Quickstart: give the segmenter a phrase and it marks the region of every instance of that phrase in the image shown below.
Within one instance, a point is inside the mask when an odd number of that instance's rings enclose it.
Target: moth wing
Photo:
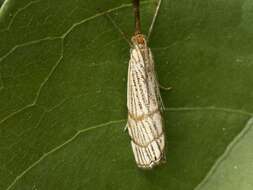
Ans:
[[[134,48],[133,50],[132,48],[130,55],[131,55],[129,63],[128,76],[128,108],[131,113],[135,115],[139,115],[143,112],[147,113],[148,111],[148,107],[149,95],[148,90],[147,77],[145,67],[145,63],[143,55],[141,53],[139,48]]]
[[[155,93],[158,103],[160,110],[163,111],[165,110],[165,108],[161,95],[159,86],[159,82],[155,68],[155,66],[153,56],[151,51],[149,48],[149,57],[152,70],[153,68],[154,77],[155,83],[154,81],[155,87]]]
[[[137,165],[142,168],[151,168],[156,165],[158,165],[163,161],[165,161],[164,149],[165,147],[165,138],[163,130],[163,123],[162,118],[160,114],[160,112],[155,112],[152,116],[143,118],[142,120],[137,120],[133,118],[129,117],[128,120],[128,131],[131,138],[131,143]]]

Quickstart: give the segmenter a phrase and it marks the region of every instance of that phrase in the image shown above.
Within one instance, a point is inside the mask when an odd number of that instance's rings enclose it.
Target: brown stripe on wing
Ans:
[[[130,137],[134,144],[135,144],[143,148],[146,148],[148,145],[162,137],[164,134],[165,133],[162,133],[160,134],[156,137],[151,140],[146,142],[145,144],[141,144],[137,142],[136,141],[133,137],[130,136]]]
[[[158,109],[154,110],[149,113],[140,115],[141,116],[136,116],[128,111],[128,116],[132,119],[136,121],[141,121],[146,118],[149,117],[153,116],[155,113],[159,113],[160,111],[161,110]]]

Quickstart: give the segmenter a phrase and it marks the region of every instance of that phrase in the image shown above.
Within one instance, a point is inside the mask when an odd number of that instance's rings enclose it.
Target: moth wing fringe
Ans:
[[[164,141],[164,136],[163,134],[160,138],[150,143],[147,147],[143,147],[136,144],[132,141],[131,142],[132,147],[134,154],[135,159],[138,167],[144,169],[150,169],[154,168],[154,167],[166,162],[166,159],[164,153],[165,144]],[[158,146],[161,146],[161,149],[158,148]]]

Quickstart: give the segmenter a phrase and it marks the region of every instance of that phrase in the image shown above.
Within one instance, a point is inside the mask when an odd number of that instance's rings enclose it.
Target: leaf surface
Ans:
[[[140,171],[135,165],[128,136],[123,130],[126,123],[126,91],[127,69],[129,57],[129,46],[121,32],[129,39],[133,33],[133,15],[130,1],[122,0],[109,2],[100,0],[72,1],[64,0],[6,0],[0,10],[0,180],[0,189],[15,189],[19,190],[36,189],[69,189],[73,190],[88,189],[147,189],[162,190],[166,189],[187,190],[193,189],[210,177],[210,188],[216,181],[208,173],[220,157],[225,154],[228,146],[243,131],[253,114],[253,58],[252,54],[253,44],[253,4],[251,0],[225,0],[189,1],[163,0],[149,43],[154,55],[158,75],[161,85],[174,87],[171,91],[161,91],[166,109],[164,114],[167,140],[166,164],[151,171]],[[156,2],[151,0],[141,2],[141,11],[143,33],[147,34],[156,8]],[[218,171],[232,173],[221,165]],[[252,148],[250,143],[243,143],[248,151]],[[252,175],[245,179],[249,185],[252,180]],[[240,178],[235,177],[234,183],[240,184]],[[115,22],[116,26],[108,19],[108,15]],[[247,190],[248,186],[243,186]]]

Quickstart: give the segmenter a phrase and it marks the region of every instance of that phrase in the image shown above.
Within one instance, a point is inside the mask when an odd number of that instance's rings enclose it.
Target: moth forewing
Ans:
[[[154,80],[156,89],[155,93],[156,91],[156,96],[159,104],[160,110],[163,112],[165,110],[165,106],[164,106],[162,98],[160,92],[160,88],[158,80],[156,71],[154,62],[153,55],[150,49],[149,48],[150,64],[152,65],[154,76]],[[166,88],[169,89],[171,88]]]
[[[144,35],[140,34],[136,34],[132,39],[133,46],[130,52],[130,58],[128,72],[127,100],[128,114],[128,131],[131,138],[131,143],[135,159],[138,166],[142,168],[150,168],[161,163],[161,161],[165,160],[164,152],[165,144],[165,140],[163,128],[163,120],[161,115],[160,96],[158,84],[155,73],[153,57],[150,49],[147,45]]]

